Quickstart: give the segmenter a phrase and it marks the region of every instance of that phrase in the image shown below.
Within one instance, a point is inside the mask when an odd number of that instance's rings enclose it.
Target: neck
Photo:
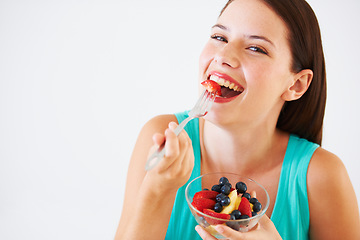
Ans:
[[[259,171],[259,168],[267,169],[268,168],[279,163],[283,159],[284,149],[286,149],[288,135],[276,129],[273,124],[257,126],[251,126],[231,128],[221,128],[207,121],[203,121],[202,144],[202,159],[205,161],[208,168],[204,171],[230,171],[244,172],[248,175],[255,171]]]

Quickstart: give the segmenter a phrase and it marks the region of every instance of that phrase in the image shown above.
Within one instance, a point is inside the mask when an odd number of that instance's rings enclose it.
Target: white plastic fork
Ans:
[[[190,111],[187,118],[182,121],[174,131],[177,137],[179,134],[190,120],[197,118],[202,117],[206,115],[210,109],[216,97],[216,93],[211,93],[206,90],[204,90],[195,105]],[[146,163],[145,169],[148,171],[155,167],[163,158],[165,154],[165,141],[148,159]]]

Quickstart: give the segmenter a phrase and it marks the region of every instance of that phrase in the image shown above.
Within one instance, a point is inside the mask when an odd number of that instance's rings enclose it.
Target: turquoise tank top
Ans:
[[[289,240],[293,239],[300,240],[308,239],[309,225],[309,218],[310,220],[306,181],[308,165],[313,154],[319,145],[298,137],[295,134],[290,136],[281,171],[279,182],[277,195],[271,219],[283,239]],[[185,197],[185,188],[189,182],[200,175],[201,157],[199,131],[199,119],[194,119],[188,123],[185,129],[191,139],[194,152],[195,162],[194,168],[190,178],[186,184],[180,188],[177,193],[165,239],[168,240],[202,240],[194,229],[197,224],[188,207]],[[175,114],[179,123],[188,116],[188,111]]]

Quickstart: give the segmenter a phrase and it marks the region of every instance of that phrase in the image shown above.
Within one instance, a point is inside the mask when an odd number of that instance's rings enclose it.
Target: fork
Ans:
[[[190,120],[197,118],[202,117],[206,115],[210,109],[216,97],[216,93],[211,93],[206,90],[204,90],[193,108],[192,108],[188,114],[189,116],[180,123],[174,131],[177,137],[179,134]],[[164,156],[165,154],[165,141],[148,159],[146,163],[145,170],[149,171],[150,170],[157,165]]]

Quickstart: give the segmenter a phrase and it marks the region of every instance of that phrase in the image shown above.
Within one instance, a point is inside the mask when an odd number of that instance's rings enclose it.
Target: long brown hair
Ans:
[[[319,25],[315,14],[309,4],[304,0],[263,0],[265,4],[272,8],[285,23],[289,31],[288,39],[292,55],[292,71],[296,73],[304,69],[311,69],[313,72],[313,79],[306,93],[299,100],[285,102],[282,110],[280,113],[277,124],[277,128],[284,131],[295,134],[310,141],[321,145],[323,128],[323,123],[326,101],[326,79],[325,62]],[[233,0],[229,0],[221,12],[220,16],[226,8]]]

